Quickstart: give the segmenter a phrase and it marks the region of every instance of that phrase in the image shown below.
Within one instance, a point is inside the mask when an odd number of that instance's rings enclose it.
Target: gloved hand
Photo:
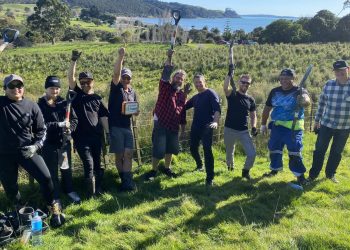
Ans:
[[[213,122],[209,124],[209,128],[216,129],[218,128],[218,123],[217,122]]]
[[[61,121],[63,122],[58,122],[58,127],[63,128],[70,128],[70,122],[68,121]]]
[[[268,133],[268,129],[266,125],[261,125],[260,129],[260,133],[263,135],[267,135]]]
[[[229,64],[229,67],[228,76],[232,77],[233,75],[234,68],[234,64]]]
[[[71,60],[75,62],[76,61],[79,59],[82,53],[82,52],[77,50],[73,50],[72,53],[72,55]]]
[[[256,127],[252,127],[251,130],[251,134],[254,138],[255,137],[258,135],[258,131]]]
[[[187,96],[192,90],[192,87],[190,83],[187,83],[184,87],[184,92]]]
[[[170,78],[173,70],[174,68],[174,66],[170,65],[165,65],[163,69],[163,70],[161,78],[164,82],[170,82]]]
[[[38,146],[34,145],[29,145],[31,146],[26,146],[22,148],[22,151],[24,158],[28,159],[33,157],[37,151],[38,150]]]

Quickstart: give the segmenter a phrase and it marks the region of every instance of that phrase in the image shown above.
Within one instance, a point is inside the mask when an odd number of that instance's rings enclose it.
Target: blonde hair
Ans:
[[[240,79],[239,77],[240,81],[242,78],[247,78],[249,81],[250,84],[252,81],[252,79],[250,75],[248,74],[244,74],[240,75]]]
[[[172,79],[174,77],[178,74],[182,74],[184,77],[185,79],[187,76],[187,74],[184,70],[180,69],[178,70],[176,70],[172,75]]]

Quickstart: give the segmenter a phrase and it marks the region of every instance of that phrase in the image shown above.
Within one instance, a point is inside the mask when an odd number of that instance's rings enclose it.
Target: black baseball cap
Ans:
[[[284,69],[280,72],[280,76],[286,76],[295,77],[296,75],[295,70],[290,68],[286,68]]]
[[[45,85],[45,89],[46,89],[50,87],[54,87],[61,88],[60,79],[56,76],[49,76],[46,78]]]
[[[81,72],[79,75],[79,80],[84,79],[89,79],[93,80],[93,76],[91,72],[85,71],[87,72]]]
[[[337,61],[333,63],[333,70],[345,69],[349,67],[348,63],[344,60],[337,60]]]

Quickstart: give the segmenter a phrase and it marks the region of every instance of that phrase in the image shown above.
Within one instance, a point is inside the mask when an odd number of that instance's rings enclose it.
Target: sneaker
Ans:
[[[72,203],[79,204],[81,203],[81,200],[79,196],[76,192],[69,192],[71,193],[67,193],[67,196],[74,202]]]
[[[335,178],[334,174],[333,176],[327,176],[326,178],[332,181],[332,182],[337,184],[338,183],[340,182]]]
[[[243,169],[242,172],[242,178],[245,178],[247,180],[252,180],[251,176],[250,175],[249,170]]]
[[[59,201],[55,201],[49,208],[51,214],[50,223],[51,227],[56,228],[62,226],[65,222],[65,216],[62,212],[61,205]]]
[[[172,171],[173,170],[169,168],[165,168],[162,172],[167,176],[171,178],[176,178],[177,176],[177,174]]]
[[[270,170],[272,171],[263,174],[263,177],[272,177],[278,174],[278,171],[276,170]]]
[[[304,174],[301,175],[297,177],[297,182],[300,186],[304,186],[308,184],[308,182],[305,177]]]
[[[146,173],[145,173],[144,178],[147,182],[148,181],[154,180],[155,176],[156,178],[157,172],[156,170],[152,170],[150,171]]]

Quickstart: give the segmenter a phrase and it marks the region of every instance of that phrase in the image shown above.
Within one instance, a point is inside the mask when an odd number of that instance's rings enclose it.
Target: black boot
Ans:
[[[249,172],[251,170],[243,169],[242,172],[242,178],[246,178],[244,179],[251,180],[252,179]]]
[[[135,185],[133,181],[133,174],[130,172],[124,172],[123,174],[123,178],[124,180],[122,182],[121,191],[134,191],[135,189]]]
[[[95,177],[91,177],[93,178],[88,178],[85,180],[88,192],[88,196],[89,198],[93,197],[96,193],[96,190]]]
[[[104,172],[102,172],[98,173],[95,177],[95,189],[96,187],[95,195],[98,196],[102,195],[104,192],[102,186],[102,182],[104,174]]]
[[[298,176],[297,179],[297,183],[301,186],[307,185],[308,183],[308,182],[305,177],[303,173],[302,175]]]
[[[60,202],[58,201],[54,201],[50,207],[49,205],[49,210],[51,215],[50,219],[50,223],[51,227],[56,228],[62,226],[65,222],[65,216],[62,212],[62,208]]]

